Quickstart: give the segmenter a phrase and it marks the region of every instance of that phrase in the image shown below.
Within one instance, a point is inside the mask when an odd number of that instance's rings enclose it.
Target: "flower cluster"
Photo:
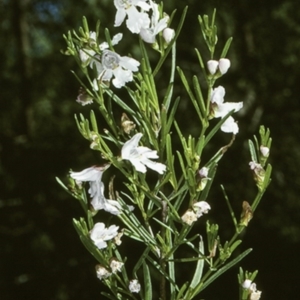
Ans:
[[[112,81],[113,85],[117,88],[121,88],[128,82],[133,81],[133,72],[139,71],[138,70],[140,63],[134,59],[130,57],[125,56],[121,56],[113,51],[109,50],[109,45],[107,42],[103,42],[98,45],[97,40],[96,32],[91,31],[89,34],[88,41],[84,46],[79,49],[79,57],[81,61],[82,66],[85,67],[89,66],[96,71],[96,78],[93,83],[93,88],[96,92],[99,89],[98,84],[102,82],[108,82],[114,77]],[[112,37],[111,45],[117,45],[122,39],[123,35],[119,33]],[[83,105],[91,103],[84,98],[83,98],[84,94],[82,92],[78,97],[77,101]],[[85,100],[83,102],[82,98]]]
[[[214,85],[217,79],[227,73],[231,64],[230,60],[223,57],[218,60],[207,60],[207,71],[203,70],[207,86],[207,96],[203,97],[197,76],[192,77],[196,98],[181,68],[179,74],[197,112],[202,127],[200,137],[185,136],[176,122],[177,104],[172,102],[173,96],[174,71],[165,94],[156,88],[155,75],[169,53],[171,45],[167,48],[167,44],[172,43],[172,71],[176,68],[175,40],[181,30],[185,14],[181,17],[176,36],[173,29],[169,28],[170,18],[163,11],[163,4],[159,5],[152,0],[113,0],[116,10],[114,25],[119,28],[124,21],[129,31],[140,36],[142,72],[134,77],[134,73],[139,71],[140,62],[129,56],[122,56],[115,52],[113,46],[118,44],[124,36],[120,33],[99,44],[98,32],[90,31],[86,21],[80,31],[81,36],[75,35],[77,39],[75,44],[70,34],[68,38],[68,51],[75,55],[90,85],[90,89],[77,77],[84,87],[80,88],[77,102],[82,105],[91,104],[96,99],[107,126],[104,130],[104,134],[99,131],[95,114],[92,110],[89,119],[80,114],[80,120],[76,119],[79,130],[85,139],[89,140],[91,149],[99,151],[101,155],[108,163],[100,166],[89,167],[79,172],[70,171],[70,187],[65,187],[80,202],[86,214],[86,218],[74,220],[74,224],[84,245],[94,256],[100,264],[96,265],[96,275],[118,296],[141,292],[141,284],[138,279],[139,269],[143,269],[144,278],[143,282],[146,295],[151,284],[148,262],[152,263],[161,274],[161,299],[166,291],[166,284],[169,279],[165,274],[165,262],[168,261],[169,270],[175,269],[177,259],[171,257],[178,247],[185,244],[190,246],[203,261],[198,263],[190,286],[180,290],[177,298],[191,299],[198,294],[203,283],[211,280],[211,270],[219,270],[240,242],[235,239],[249,223],[256,208],[256,202],[251,206],[247,201],[243,201],[243,209],[239,224],[237,224],[229,199],[225,197],[237,231],[229,243],[222,244],[218,232],[218,225],[207,222],[207,230],[208,257],[201,237],[199,248],[194,246],[194,238],[188,238],[189,232],[196,221],[211,210],[210,203],[199,200],[208,199],[218,162],[234,140],[234,135],[229,143],[207,161],[203,162],[202,152],[209,141],[220,128],[223,132],[237,134],[239,127],[232,114],[242,109],[243,102],[225,102],[225,87]],[[261,146],[256,142],[256,152],[252,149],[251,153],[252,161],[249,165],[260,191],[263,192],[264,182],[269,180],[269,171],[266,165],[271,143],[268,132],[261,135]],[[147,249],[134,268],[133,279],[129,280],[124,265],[125,260],[118,250],[123,233],[128,237],[145,244]],[[204,23],[199,16],[201,29],[212,58],[217,40],[214,16],[210,23],[206,15]],[[111,165],[122,174],[127,191],[114,191],[112,178],[109,185],[108,199],[105,195],[105,178],[104,173]],[[252,277],[247,275],[239,279],[240,289],[248,300],[259,300],[261,292],[256,290],[256,285],[246,278]],[[96,221],[98,210],[103,210],[118,217],[118,221],[125,226],[120,231],[118,226]],[[152,72],[147,51],[143,41],[152,45],[161,55],[156,70]],[[133,85],[123,90],[129,97],[118,96],[109,86],[110,81],[115,88],[120,88],[135,80]],[[177,145],[173,138],[177,131],[182,147],[176,149],[178,166],[173,150]],[[122,196],[135,204],[140,216],[134,215],[132,206],[127,206]],[[220,118],[219,122],[208,133],[209,121],[214,118]],[[204,270],[204,263],[209,270],[202,279],[199,275],[199,267]],[[165,234],[157,233],[157,226],[152,227],[152,219],[160,225]],[[149,178],[145,175],[149,169],[157,175]],[[178,211],[186,212],[179,218]],[[115,105],[122,109],[114,112]],[[173,219],[182,223],[175,225]],[[227,51],[223,50],[222,56],[226,56]],[[119,121],[114,117],[121,114]],[[203,64],[199,54],[201,69]],[[104,100],[107,95],[110,101]],[[184,262],[185,258],[177,260]],[[245,256],[245,252],[238,257]],[[158,213],[161,218],[157,220]]]
[[[91,204],[94,210],[104,210],[112,214],[117,215],[121,213],[122,207],[116,200],[107,199],[104,194],[104,184],[102,181],[102,176],[104,172],[111,164],[107,164],[103,166],[93,166],[85,169],[79,172],[70,171],[70,176],[76,181],[77,185],[81,186],[82,182],[89,182],[90,187],[88,191],[91,197]],[[147,172],[146,166],[162,175],[166,170],[166,165],[150,160],[158,158],[157,151],[149,149],[148,147],[138,146],[139,141],[143,135],[142,133],[137,133],[123,145],[121,152],[121,159],[130,161],[131,163],[138,172],[145,173]],[[128,210],[132,210],[132,207],[128,206]]]
[[[183,222],[190,226],[199,218],[204,214],[207,214],[210,209],[211,209],[210,205],[206,202],[205,201],[202,201],[194,203],[192,209],[188,209],[181,218]]]
[[[151,0],[114,0],[115,8],[116,6],[117,12],[115,18],[115,26],[120,26],[127,16],[126,24],[127,28],[133,33],[139,34],[144,41],[148,43],[154,44],[156,40],[156,36],[161,32],[163,32],[163,37],[168,44],[171,41],[175,34],[173,29],[168,28],[169,17],[166,15],[162,17],[159,10],[159,6]]]
[[[113,258],[112,260],[111,258],[110,267],[111,271],[107,270],[105,267],[99,264],[95,266],[96,271],[96,275],[98,279],[102,280],[107,278],[113,274],[115,274],[118,272],[120,272],[124,264],[124,263],[117,260]]]

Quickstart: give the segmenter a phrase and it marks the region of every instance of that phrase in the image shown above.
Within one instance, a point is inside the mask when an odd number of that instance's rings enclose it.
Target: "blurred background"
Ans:
[[[61,54],[60,49],[66,49],[62,34],[80,26],[83,14],[88,18],[91,31],[99,18],[103,29],[108,26],[113,34],[123,31],[127,38],[118,45],[117,52],[125,54],[136,51],[130,46],[137,41],[137,36],[131,36],[125,27],[113,28],[115,10],[111,0],[83,0],[74,2],[70,0],[1,0],[0,5],[1,30],[0,69],[0,232],[0,300],[26,299],[30,300],[45,299],[61,300],[102,299],[100,292],[104,288],[95,275],[94,266],[96,262],[82,246],[72,225],[72,218],[81,216],[81,209],[78,203],[61,189],[55,181],[55,175],[64,180],[69,169],[80,170],[98,162],[99,155],[90,150],[88,144],[80,135],[74,123],[74,114],[80,112],[88,116],[91,107],[82,107],[75,102],[78,92],[79,84],[69,70],[79,70],[72,58]],[[271,129],[273,144],[270,161],[273,166],[273,180],[243,239],[243,248],[252,247],[253,251],[240,265],[249,271],[260,270],[256,282],[259,290],[263,291],[262,299],[296,299],[299,294],[300,184],[300,2],[292,0],[245,0],[210,1],[188,0],[176,2],[177,12],[171,27],[176,28],[183,8],[189,6],[187,17],[181,36],[178,41],[178,62],[188,78],[200,72],[194,46],[207,58],[196,15],[210,14],[216,7],[219,41],[216,59],[227,38],[234,37],[228,56],[232,63],[229,73],[217,82],[226,88],[226,100],[231,102],[244,101],[244,109],[235,117],[239,120],[240,133],[220,164],[216,183],[210,200],[217,220],[221,223],[223,241],[231,235],[233,228],[219,185],[223,183],[238,215],[243,200],[251,201],[256,189],[248,169],[250,158],[247,147],[247,140],[257,133],[260,123]],[[204,292],[201,298],[209,300],[238,299],[237,267]],[[175,95],[182,98],[177,117],[193,132],[198,132],[197,124],[193,123],[193,111],[181,84],[175,86]],[[228,143],[231,135],[219,134],[211,146],[213,150]],[[174,1],[164,0],[164,10],[169,13],[175,8]],[[198,228],[203,232],[205,227],[204,222]]]

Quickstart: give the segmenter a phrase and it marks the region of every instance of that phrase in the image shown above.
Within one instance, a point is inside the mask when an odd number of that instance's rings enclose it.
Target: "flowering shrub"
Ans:
[[[87,20],[83,17],[83,27],[64,36],[67,43],[66,55],[73,55],[86,78],[85,83],[77,77],[81,85],[77,101],[80,105],[97,105],[108,128],[99,130],[94,112],[91,109],[90,118],[76,115],[76,122],[81,135],[89,141],[91,149],[101,153],[96,164],[78,172],[70,171],[68,184],[58,181],[81,205],[86,217],[73,220],[75,228],[83,244],[96,260],[96,275],[111,291],[101,293],[110,299],[194,299],[217,278],[242,260],[252,249],[246,250],[231,258],[234,251],[241,243],[240,235],[248,225],[270,181],[271,166],[267,164],[271,143],[270,133],[262,125],[259,138],[249,141],[251,160],[249,166],[257,186],[257,194],[251,203],[243,200],[240,220],[236,217],[224,188],[224,195],[235,230],[230,241],[223,241],[218,232],[219,226],[206,221],[206,230],[203,229],[205,220],[213,208],[210,204],[210,192],[219,162],[232,144],[240,129],[232,114],[243,108],[243,102],[225,102],[225,87],[219,86],[215,87],[217,80],[228,72],[231,64],[227,54],[232,39],[226,42],[220,57],[213,59],[217,40],[214,10],[211,20],[207,15],[199,18],[200,28],[211,59],[205,63],[197,49],[196,54],[207,86],[201,88],[197,76],[188,81],[181,68],[177,67],[178,74],[196,112],[200,126],[199,135],[185,137],[176,121],[176,110],[180,99],[174,95],[173,87],[176,65],[176,42],[186,15],[186,8],[175,31],[171,25],[172,17],[163,12],[162,4],[157,4],[151,0],[113,0],[116,8],[115,26],[120,28],[124,21],[128,30],[137,35],[140,47],[141,60],[118,54],[114,49],[124,35],[119,33],[110,39],[109,30],[105,30],[106,41],[99,42],[101,34],[99,23],[94,31],[90,31]],[[252,273],[239,270],[240,299],[259,299],[261,294],[253,281],[258,271]],[[130,243],[140,243],[145,247],[140,257],[135,257],[134,268],[128,269],[126,259],[122,254],[122,239],[131,239]],[[219,130],[229,135],[229,142],[206,161],[201,158],[207,145]],[[166,81],[165,95],[157,91],[157,75],[166,59],[170,59],[172,64],[170,76]],[[176,266],[181,263],[194,264],[190,280],[181,285],[177,283]],[[181,257],[176,254],[181,246],[186,246],[194,253],[192,257]],[[160,274],[158,294],[152,287],[157,277],[151,277],[151,270],[155,270]],[[111,217],[107,223],[99,222],[97,212],[103,210]],[[154,66],[149,60],[148,51],[157,51],[159,58]],[[116,119],[112,107],[112,101],[123,111],[121,119]],[[104,174],[108,168],[116,174],[108,183]],[[121,191],[114,188],[114,181],[124,181]],[[192,235],[194,225],[199,223],[202,231]],[[173,150],[175,138],[180,140],[181,148]],[[127,92],[127,98],[117,96],[120,88]],[[214,118],[218,118],[217,123],[209,121]],[[108,186],[108,192],[106,197],[105,186]]]

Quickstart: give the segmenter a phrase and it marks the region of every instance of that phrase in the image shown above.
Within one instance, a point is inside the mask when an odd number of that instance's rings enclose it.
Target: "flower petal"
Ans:
[[[129,140],[124,144],[121,151],[121,155],[123,159],[129,159],[129,158],[131,154],[132,149],[137,148],[138,144],[140,140],[143,135],[142,133],[137,133]]]

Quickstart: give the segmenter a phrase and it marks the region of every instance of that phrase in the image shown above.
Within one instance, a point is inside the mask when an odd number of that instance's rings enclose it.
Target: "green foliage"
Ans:
[[[110,1],[84,0],[75,4],[70,0],[53,1],[36,0],[32,1],[2,1],[0,12],[1,70],[0,76],[1,86],[0,120],[1,128],[1,154],[0,170],[1,198],[0,203],[1,225],[1,299],[85,299],[98,297],[98,280],[94,280],[93,257],[89,258],[73,233],[71,220],[74,214],[80,215],[80,206],[59,188],[53,179],[56,175],[62,178],[70,166],[79,169],[100,159],[95,152],[86,150],[87,143],[74,129],[73,115],[81,113],[89,120],[89,108],[82,110],[75,101],[79,85],[74,77],[70,76],[69,69],[77,69],[75,63],[58,52],[66,46],[60,34],[80,26],[82,14],[86,16],[93,28],[99,18],[104,28],[111,24],[113,12]],[[251,258],[258,262],[254,267],[260,269],[260,279],[270,298],[295,298],[296,277],[290,277],[291,267],[284,258],[282,247],[289,249],[289,258],[297,262],[297,249],[295,245],[299,240],[298,212],[299,208],[299,128],[299,53],[300,49],[299,22],[299,4],[294,1],[251,2],[243,1],[189,1],[176,2],[178,13],[189,5],[186,21],[177,44],[177,64],[181,66],[188,79],[198,65],[194,49],[185,45],[196,45],[203,54],[197,14],[210,12],[217,6],[216,22],[219,44],[225,44],[228,36],[234,36],[228,55],[232,62],[231,72],[221,79],[223,85],[234,87],[229,92],[232,99],[245,101],[245,112],[238,116],[241,132],[221,163],[217,175],[218,182],[222,182],[231,200],[232,209],[236,212],[241,209],[240,194],[245,199],[251,199],[254,193],[251,174],[239,186],[235,184],[249,168],[241,163],[251,159],[247,150],[243,148],[243,141],[251,138],[258,130],[258,124],[262,122],[272,129],[273,149],[270,161],[275,165],[272,182],[247,232],[247,237],[256,243]],[[194,108],[185,95],[176,108],[179,113],[178,124],[190,129],[195,116]],[[213,290],[208,288],[203,297],[208,299],[235,298],[236,294],[231,290]],[[229,142],[218,134],[210,146],[210,154]],[[217,188],[211,189],[212,202],[219,204],[222,211],[222,191]],[[127,53],[134,41],[129,38],[118,48]],[[185,94],[173,82],[172,76],[168,89],[174,89],[174,94]],[[174,1],[164,1],[164,10],[169,11],[173,10]],[[159,89],[164,90],[158,79],[166,78],[164,71],[157,74]],[[174,24],[178,24],[180,14],[176,13],[173,19]],[[181,290],[183,295],[189,284],[183,283]],[[173,151],[180,147],[180,142],[171,145]],[[198,133],[199,125],[193,126],[192,133]],[[172,134],[168,122],[164,132]],[[171,99],[165,98],[165,106],[169,107]],[[30,41],[26,49],[21,40]],[[197,74],[201,86],[204,77]],[[98,121],[98,127],[103,129],[104,123]],[[187,274],[190,270],[182,268],[181,272]],[[203,160],[208,157],[209,153],[203,153]],[[185,137],[188,133],[183,127],[182,132]],[[195,96],[197,83],[193,81]],[[224,220],[220,220],[220,225],[226,222],[224,213]],[[215,51],[220,57],[221,48]],[[254,269],[249,262],[246,268]],[[173,174],[172,183],[177,186]],[[204,62],[210,57],[203,56]],[[21,3],[29,3],[20,8]],[[101,114],[95,110],[96,117]],[[150,61],[156,56],[151,54]]]

